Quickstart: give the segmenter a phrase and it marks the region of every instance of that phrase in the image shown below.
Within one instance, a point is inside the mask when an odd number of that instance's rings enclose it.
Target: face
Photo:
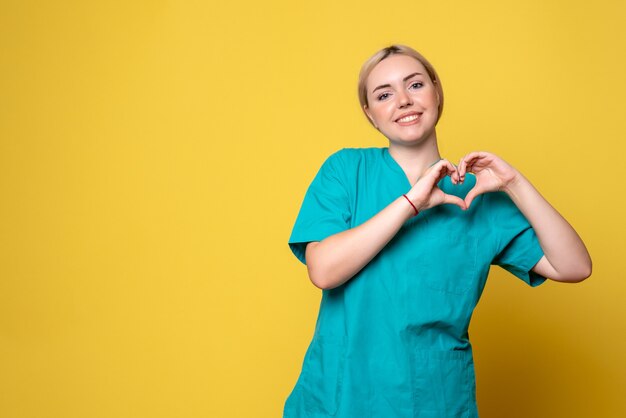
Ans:
[[[438,116],[439,95],[424,66],[413,57],[398,54],[389,56],[376,65],[369,75],[366,83],[368,102],[369,106],[364,106],[365,112],[375,125],[389,140],[398,142],[411,143],[421,142],[433,137]]]

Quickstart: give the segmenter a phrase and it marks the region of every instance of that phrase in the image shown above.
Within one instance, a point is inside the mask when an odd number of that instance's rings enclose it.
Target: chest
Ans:
[[[464,294],[472,288],[478,289],[492,257],[492,244],[488,235],[489,227],[485,222],[485,214],[481,212],[481,199],[479,195],[468,210],[464,211],[456,205],[444,204],[420,211],[419,215],[408,219],[385,247],[364,271],[373,270],[385,272],[393,271],[399,278],[408,278],[410,284],[423,284],[432,289],[450,294]],[[404,173],[370,165],[359,167],[350,192],[351,227],[355,227],[367,221],[411,189],[410,181]],[[464,198],[472,184],[467,184],[462,188],[452,184],[449,178],[444,178],[437,185],[443,192]],[[399,288],[399,293],[407,290]],[[399,281],[397,286],[403,286]]]

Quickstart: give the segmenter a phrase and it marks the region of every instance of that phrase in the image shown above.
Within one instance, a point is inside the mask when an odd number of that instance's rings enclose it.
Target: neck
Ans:
[[[411,144],[389,141],[389,153],[394,158],[407,174],[410,177],[420,177],[427,169],[441,158],[438,148],[436,136],[432,135],[429,139],[417,144]]]

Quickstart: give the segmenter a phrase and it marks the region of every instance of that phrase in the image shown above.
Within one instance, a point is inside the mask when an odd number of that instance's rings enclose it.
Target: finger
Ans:
[[[446,171],[440,175],[439,181],[440,180],[446,176],[450,177],[453,184],[458,184],[459,180],[458,172],[458,168],[453,164],[450,161],[446,166]]]
[[[466,205],[467,208],[469,208],[474,198],[483,193],[483,191],[478,189],[474,187],[467,194],[464,201]]]
[[[443,203],[455,204],[456,205],[460,207],[461,209],[466,210],[468,206],[466,204],[464,200],[457,196],[453,195],[445,194],[444,192],[444,199]]]
[[[456,172],[456,168],[451,162],[447,160],[442,160],[446,162],[444,164],[445,170],[440,178],[440,179],[446,176],[451,175]]]
[[[459,173],[459,177],[460,181],[463,181],[466,170],[467,162],[467,155],[462,158],[461,159],[459,163],[459,170],[458,168]]]
[[[437,182],[442,179],[446,176],[452,173],[456,170],[453,164],[447,160],[443,159],[436,163],[433,167],[432,174],[435,178]]]
[[[460,177],[461,181],[463,181],[467,172],[467,171],[471,171],[474,163],[477,159],[485,157],[486,153],[482,151],[476,151],[468,154],[462,158],[459,167]]]
[[[459,169],[460,179],[463,180],[467,171],[468,161],[469,163],[472,153],[471,153],[469,154],[468,154],[462,158],[459,164]]]
[[[459,169],[458,171],[458,166],[454,166],[455,168],[454,172],[452,173],[451,178],[453,182],[453,184],[458,184],[460,180]]]

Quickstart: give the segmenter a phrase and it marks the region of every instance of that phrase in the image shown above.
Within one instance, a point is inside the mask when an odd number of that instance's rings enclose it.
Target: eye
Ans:
[[[389,93],[383,93],[377,97],[378,100],[381,101],[379,100],[384,100]]]
[[[418,85],[417,89],[418,88],[419,88],[423,86],[423,83],[419,82],[414,82],[411,84],[411,88],[412,87],[416,85]]]

